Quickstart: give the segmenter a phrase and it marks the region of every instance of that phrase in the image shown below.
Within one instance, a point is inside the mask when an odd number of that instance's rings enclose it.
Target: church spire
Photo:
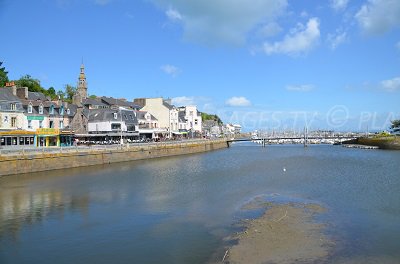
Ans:
[[[86,80],[84,64],[83,65],[83,60],[82,58],[82,63],[80,68],[80,72],[79,76],[78,81],[77,93],[83,98],[81,99],[86,99],[87,97],[87,84]]]

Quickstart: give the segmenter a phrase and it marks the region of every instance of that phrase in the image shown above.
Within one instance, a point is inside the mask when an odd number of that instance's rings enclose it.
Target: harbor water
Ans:
[[[328,145],[309,146],[305,148],[301,145],[281,145],[262,147],[253,143],[236,143],[231,148],[210,152],[190,155],[30,174],[0,177],[0,263],[167,263],[211,263],[220,262],[230,242],[227,238],[237,231],[237,225],[243,216],[242,206],[258,197],[273,201],[289,201],[320,204],[328,210],[317,220],[326,223],[326,233],[336,243],[325,263],[400,263],[400,151],[352,149]]]

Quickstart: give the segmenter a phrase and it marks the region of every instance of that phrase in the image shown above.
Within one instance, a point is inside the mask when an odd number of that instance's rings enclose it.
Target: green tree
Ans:
[[[58,98],[60,98],[62,100],[66,99],[65,98],[65,94],[62,90],[58,90],[60,91],[56,91],[58,92],[56,93]]]
[[[30,75],[24,75],[19,79],[15,81],[16,85],[19,87],[28,87],[28,90],[32,92],[40,92],[46,95],[47,95],[47,90],[42,87],[41,88],[40,81],[37,79],[32,78]]]
[[[56,93],[56,89],[55,91],[54,87],[51,87],[47,89],[46,94],[46,95],[51,97],[52,100],[58,99],[58,95]]]
[[[221,119],[220,119],[218,115],[213,114],[201,113],[202,121],[211,120],[215,121],[219,124],[217,125],[222,125],[223,123]]]
[[[1,65],[4,63],[0,61],[0,87],[4,87],[7,82],[9,82],[8,76],[8,72],[6,70],[5,72],[5,67],[1,67]]]
[[[64,93],[65,95],[64,100],[71,103],[72,101],[72,99],[76,92],[76,87],[75,87],[71,85],[67,84],[66,86],[65,84],[65,89]]]

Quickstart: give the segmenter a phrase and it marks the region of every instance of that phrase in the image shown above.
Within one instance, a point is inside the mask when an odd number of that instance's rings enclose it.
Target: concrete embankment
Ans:
[[[192,141],[172,143],[162,143],[125,146],[113,148],[97,147],[81,149],[79,148],[59,149],[54,152],[41,152],[40,150],[32,152],[21,152],[13,154],[0,155],[0,176],[16,174],[37,172],[50,170],[97,165],[154,158],[173,156],[204,152],[218,149],[227,148],[228,144],[226,140],[200,140],[198,141]]]
[[[342,143],[345,144],[355,144],[369,146],[376,146],[382,149],[396,150],[400,150],[400,137],[372,137],[368,138],[359,138],[345,142]]]

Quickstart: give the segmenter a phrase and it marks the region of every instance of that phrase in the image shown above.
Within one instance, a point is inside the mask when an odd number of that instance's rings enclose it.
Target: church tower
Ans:
[[[84,70],[84,66],[82,62],[80,69],[80,72],[78,80],[77,94],[79,94],[83,100],[87,98],[87,84]]]

